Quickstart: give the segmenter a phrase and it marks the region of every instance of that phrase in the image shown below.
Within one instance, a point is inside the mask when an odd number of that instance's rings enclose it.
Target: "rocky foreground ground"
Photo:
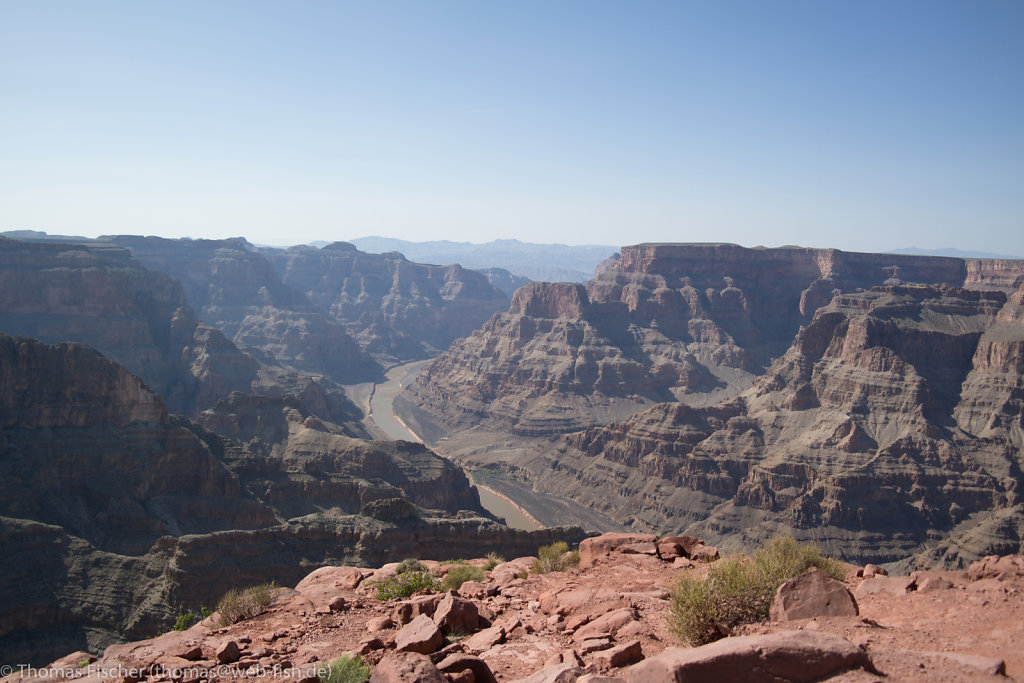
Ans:
[[[267,613],[219,628],[216,614],[184,631],[172,631],[149,640],[111,646],[98,658],[83,651],[66,656],[45,669],[15,670],[1,683],[28,683],[28,679],[162,683],[198,679],[257,679],[313,683],[318,667],[344,654],[360,654],[373,669],[371,681],[521,681],[558,683],[572,681],[982,681],[1024,675],[1024,556],[987,557],[966,571],[918,572],[910,576],[886,576],[874,567],[850,567],[845,586],[822,591],[819,579],[805,575],[773,603],[773,621],[741,627],[726,638],[700,648],[682,647],[671,633],[669,589],[683,572],[706,572],[718,553],[689,537],[661,538],[636,534],[608,534],[583,541],[579,569],[543,574],[527,573],[535,558],[519,558],[493,566],[484,582],[468,581],[457,591],[419,595],[403,600],[379,601],[373,584],[395,574],[396,563],[379,568],[323,567],[310,574],[293,589],[281,589]],[[440,576],[456,565],[425,562]],[[484,559],[469,562],[484,567]]]

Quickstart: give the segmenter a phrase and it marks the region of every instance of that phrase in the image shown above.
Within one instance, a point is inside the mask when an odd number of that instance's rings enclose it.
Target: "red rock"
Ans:
[[[680,547],[684,556],[688,556],[694,547],[698,545],[703,545],[702,541],[692,536],[686,535],[681,535],[679,536],[675,536],[665,537],[661,539],[662,543],[676,544]]]
[[[702,544],[698,544],[690,551],[690,559],[705,562],[713,562],[719,558],[719,553],[717,548],[713,546],[706,546]]]
[[[643,542],[641,543],[630,543],[618,547],[616,551],[626,554],[638,554],[656,556],[658,553],[658,548],[656,544],[652,542]]]
[[[813,567],[802,574],[784,583],[777,589],[770,608],[770,618],[774,621],[788,621],[823,616],[855,616],[859,614],[857,602],[843,584],[833,579],[819,569]]]
[[[681,544],[666,542],[662,541],[657,544],[657,551],[660,558],[666,561],[670,561],[683,555],[683,550]]]
[[[1024,555],[1009,555],[1000,557],[995,555],[986,557],[971,564],[968,570],[968,578],[972,581],[988,578],[996,578],[1002,580],[1006,580],[1016,577],[1024,577]]]
[[[584,663],[575,650],[570,649],[566,649],[554,654],[546,660],[544,667],[550,667],[565,664],[576,666],[582,666]]]
[[[944,577],[938,576],[928,576],[920,581],[917,588],[917,592],[923,593],[941,590],[947,590],[953,588],[953,583]]]
[[[396,650],[400,652],[414,652],[422,654],[429,654],[439,649],[445,640],[442,634],[429,616],[421,614],[399,630],[395,637]]]
[[[229,640],[217,648],[215,655],[218,661],[223,664],[227,664],[237,662],[241,656],[241,652],[236,642]]]
[[[424,655],[412,652],[397,652],[386,655],[373,669],[368,683],[447,683],[439,669]]]
[[[445,674],[453,674],[468,670],[472,672],[474,683],[497,683],[496,679],[486,662],[476,657],[459,653],[455,653],[446,657],[437,664],[437,668]]]
[[[198,644],[190,646],[184,646],[175,650],[171,651],[171,655],[190,661],[196,661],[203,658],[202,648]]]
[[[496,625],[489,628],[482,630],[461,642],[470,652],[484,652],[489,649],[502,642],[505,637],[505,629],[500,625]]]
[[[374,617],[367,621],[366,628],[370,631],[379,631],[393,627],[395,623],[389,616],[380,616],[378,617]]]
[[[623,608],[611,612],[588,623],[577,630],[574,634],[573,638],[578,642],[601,633],[616,634],[619,629],[631,622],[636,621],[632,610],[628,608]]]
[[[594,662],[597,666],[606,668],[619,667],[638,662],[644,658],[640,640],[628,643],[619,645],[598,653],[594,657]]]
[[[400,602],[395,607],[392,616],[393,622],[404,625],[408,623],[417,616],[422,615],[433,616],[437,606],[441,599],[440,595],[427,595]]]
[[[606,649],[611,647],[613,642],[610,636],[605,635],[600,637],[592,637],[581,642],[578,646],[579,653],[584,656],[593,652]]]
[[[346,599],[342,596],[336,596],[331,599],[327,606],[331,612],[336,612],[341,611],[347,608],[348,604]]]
[[[385,644],[380,638],[374,637],[368,637],[361,640],[359,646],[357,649],[357,654],[361,655],[365,655],[372,651],[383,649],[385,648]]]
[[[792,631],[760,636],[743,636],[726,638],[697,648],[673,648],[623,670],[622,676],[629,683],[650,683],[654,681],[743,681],[747,683],[777,683],[781,680],[793,683],[810,683],[855,668],[861,668],[874,672],[874,667],[867,653],[841,637],[826,633],[806,631]]]
[[[871,578],[875,576],[888,576],[888,571],[871,563],[870,563],[865,565],[862,571],[859,575],[865,578]]]
[[[610,532],[598,536],[585,539],[579,545],[580,559],[580,570],[592,567],[600,557],[604,557],[623,546],[638,543],[655,543],[658,539],[654,534],[641,534],[619,533]]]
[[[468,598],[481,599],[496,595],[498,591],[497,585],[491,582],[485,583],[474,581],[465,581],[458,590],[459,595]]]
[[[470,634],[476,631],[478,627],[478,611],[476,605],[471,601],[458,597],[454,591],[448,591],[440,601],[436,608],[433,617],[434,622],[446,636],[453,633]]]

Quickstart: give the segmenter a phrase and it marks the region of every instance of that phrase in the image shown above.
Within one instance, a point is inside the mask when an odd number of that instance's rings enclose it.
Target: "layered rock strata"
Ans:
[[[850,253],[826,249],[746,249],[733,245],[639,245],[622,248],[620,258],[609,262],[588,285],[535,283],[518,290],[507,313],[496,315],[480,329],[459,342],[424,371],[408,392],[411,400],[449,427],[480,423],[522,435],[554,434],[608,421],[664,400],[704,406],[740,392],[788,347],[797,331],[838,293],[858,291],[888,282],[944,283],[992,288],[1005,287],[1024,271],[1019,262],[967,262],[952,258]]]
[[[341,323],[310,302],[305,294],[283,283],[270,260],[242,238],[219,240],[164,239],[156,237],[114,236],[100,239],[128,248],[148,269],[164,272],[180,282],[188,302],[203,320],[216,327],[242,348],[253,348],[299,370],[327,375],[339,383],[348,384],[379,379],[381,372],[375,361],[364,354]]]
[[[1018,551],[1024,524],[1024,501],[1020,500],[1024,414],[1020,360],[1024,328],[1018,321],[1022,296],[942,286],[898,285],[834,297],[797,336],[792,347],[750,389],[718,405],[699,409],[678,403],[662,403],[622,421],[572,434],[520,457],[516,464],[529,473],[537,489],[573,498],[639,530],[700,535],[729,548],[783,532],[818,543],[828,551],[854,561],[890,562],[918,554],[920,563],[960,566],[985,554]]]
[[[565,535],[579,540],[581,529],[516,532],[490,519],[462,470],[416,443],[364,441],[347,436],[346,429],[310,412],[297,397],[232,394],[193,421],[168,414],[163,402],[135,375],[79,343],[54,345],[0,334],[0,548],[0,651],[21,662],[60,650],[101,647],[123,637],[143,637],[167,626],[179,606],[197,599],[210,604],[232,586],[271,580],[291,583],[322,562],[379,563],[415,555],[471,554],[483,548],[522,555]]]
[[[323,248],[299,247],[268,252],[284,283],[307,294],[313,303],[326,310],[339,321],[367,352],[393,358],[408,359],[423,358],[447,348],[452,341],[471,332],[496,312],[508,307],[508,296],[491,285],[486,276],[458,265],[436,266],[411,262],[399,253],[368,254],[345,242],[336,242]]]

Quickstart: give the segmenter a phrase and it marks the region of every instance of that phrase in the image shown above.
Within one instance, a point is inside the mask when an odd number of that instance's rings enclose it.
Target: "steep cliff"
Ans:
[[[139,376],[162,397],[173,412],[188,414],[212,405],[221,396],[235,390],[248,391],[258,379],[259,363],[239,350],[217,330],[197,321],[178,284],[163,274],[147,270],[124,249],[100,244],[68,244],[18,241],[1,238],[0,243],[0,331],[37,338],[47,342],[75,341],[92,346]]]
[[[125,247],[149,269],[164,272],[180,282],[188,302],[202,319],[217,328],[242,347],[252,347],[302,371],[325,374],[341,384],[356,383],[380,378],[380,367],[360,349],[341,324],[311,302],[305,294],[283,283],[270,260],[242,238],[219,240],[164,239],[156,237],[114,236],[100,239]]]
[[[496,316],[425,369],[409,391],[409,398],[448,427],[481,422],[519,434],[550,434],[568,431],[628,414],[655,402],[676,400],[693,405],[707,405],[741,391],[788,347],[794,335],[835,293],[855,291],[890,281],[963,284],[968,269],[961,259],[916,256],[848,253],[835,250],[791,248],[751,249],[725,244],[695,245],[639,245],[622,248],[620,257],[605,264],[587,285],[534,283],[518,291],[508,312]],[[980,279],[993,283],[1008,281],[1013,262]]]
[[[313,303],[329,311],[368,352],[394,358],[411,359],[422,358],[445,348],[454,340],[469,333],[494,313],[507,307],[508,297],[489,283],[485,276],[457,265],[437,266],[410,262],[399,253],[367,254],[345,242],[336,242],[321,249],[302,247],[268,251],[284,283],[308,294]]]
[[[378,563],[411,555],[446,557],[487,549],[514,554],[528,553],[564,534],[581,536],[580,529],[528,533],[514,531],[490,519],[462,470],[415,443],[366,441],[349,437],[343,427],[312,413],[300,397],[231,393],[193,421],[168,414],[163,402],[136,376],[82,344],[52,344],[0,334],[0,579],[0,651],[17,662],[51,660],[55,652],[86,648],[95,650],[124,637],[145,637],[166,626],[179,606],[213,602],[230,587],[268,580],[292,583],[320,563]]]
[[[1024,528],[1024,502],[1020,498],[1024,413],[1020,384],[1019,350],[1024,328],[1019,322],[1020,297],[944,286],[900,285],[835,297],[800,333],[789,350],[752,387],[731,400],[703,409],[675,403],[659,404],[624,421],[570,435],[520,458],[516,464],[529,472],[537,489],[570,497],[641,530],[700,535],[727,548],[785,531],[853,561],[889,562],[920,554],[923,564],[961,565],[985,554],[1018,549]]]

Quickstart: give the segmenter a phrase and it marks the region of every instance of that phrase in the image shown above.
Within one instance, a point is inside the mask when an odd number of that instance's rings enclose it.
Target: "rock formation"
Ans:
[[[447,439],[434,445],[474,466],[498,466],[527,480],[537,491],[571,498],[642,532],[694,534],[733,548],[785,530],[854,561],[893,561],[919,554],[918,563],[960,566],[984,554],[1017,552],[1024,529],[1024,501],[1020,501],[1024,355],[1023,290],[1007,292],[1022,276],[1024,263],[863,254],[804,249],[751,250],[729,245],[641,245],[623,248],[621,257],[586,286],[534,283],[518,291],[511,307],[424,369],[405,397],[420,422],[434,420],[448,429]],[[549,435],[580,430],[552,440]]]
[[[399,253],[368,254],[345,242],[336,242],[323,248],[299,247],[268,252],[284,283],[309,295],[312,302],[326,310],[346,328],[365,351],[387,357],[403,359],[423,358],[447,348],[452,341],[471,332],[495,312],[508,307],[508,296],[490,284],[485,276],[457,265],[435,266],[411,262]]]
[[[536,683],[547,681],[659,681],[682,680],[823,681],[936,679],[952,683],[1015,680],[1024,664],[1018,640],[1024,605],[1011,597],[1024,588],[1021,556],[991,557],[975,572],[930,572],[889,578],[903,589],[886,592],[870,589],[875,579],[852,576],[833,586],[848,596],[851,589],[862,596],[860,613],[834,610],[739,626],[734,634],[700,647],[680,647],[672,631],[671,590],[680,575],[694,581],[713,567],[701,561],[680,563],[618,546],[601,554],[590,568],[523,575],[536,557],[520,557],[494,566],[479,558],[463,558],[459,564],[423,561],[424,569],[438,579],[471,565],[485,576],[483,583],[471,581],[444,593],[426,590],[408,598],[378,599],[376,585],[396,579],[397,563],[368,567],[324,566],[287,583],[264,613],[221,628],[214,615],[184,630],[97,650],[66,653],[47,668],[4,679],[3,683],[46,681],[59,675],[92,683],[130,671],[146,682],[167,678],[243,677],[264,682],[313,680],[338,657],[359,655],[373,682],[456,681]],[[598,537],[592,545],[607,549],[609,539]]]
[[[165,239],[156,237],[113,236],[100,239],[125,247],[149,269],[163,272],[180,282],[188,302],[203,320],[217,328],[243,348],[253,348],[299,370],[326,375],[343,385],[380,378],[380,370],[375,361],[365,355],[339,322],[311,303],[305,294],[283,283],[268,258],[242,238],[218,240]]]
[[[165,626],[178,607],[194,600],[212,603],[231,586],[270,580],[293,582],[322,562],[380,563],[405,557],[476,553],[482,549],[523,554],[565,536],[579,540],[579,528],[520,533],[490,520],[463,471],[415,443],[354,440],[345,428],[311,412],[300,398],[233,393],[193,420],[169,415],[162,400],[137,377],[92,349],[78,344],[46,345],[37,340],[0,335],[0,568],[0,651],[17,661],[36,661],[59,650],[102,646],[123,637],[144,637]]]

